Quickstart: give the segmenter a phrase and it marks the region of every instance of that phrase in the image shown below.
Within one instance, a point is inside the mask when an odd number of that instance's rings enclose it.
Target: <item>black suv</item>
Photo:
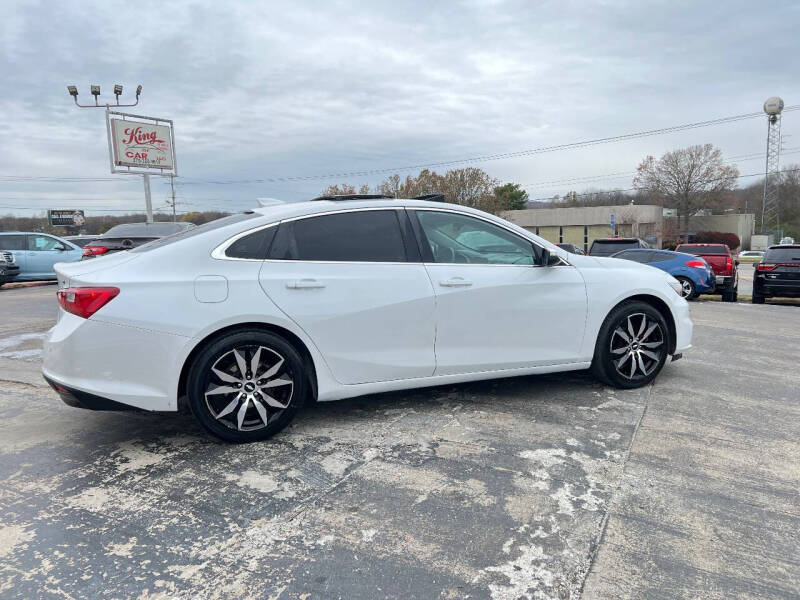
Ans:
[[[614,238],[602,238],[594,240],[589,250],[589,256],[609,257],[618,252],[624,250],[640,248],[651,248],[646,242],[638,238],[624,238],[616,237]]]
[[[800,297],[800,244],[770,246],[759,264],[757,264],[753,283],[752,304],[763,304],[766,297],[788,297],[795,298]]]

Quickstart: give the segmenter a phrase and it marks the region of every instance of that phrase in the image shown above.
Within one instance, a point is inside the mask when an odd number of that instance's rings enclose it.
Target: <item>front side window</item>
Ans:
[[[416,213],[435,262],[440,263],[514,264],[519,265],[531,265],[537,263],[533,243],[498,226],[480,219],[453,213],[433,211],[417,211]]]
[[[406,262],[406,250],[396,210],[376,210],[372,211],[356,211],[310,217],[281,223],[270,250],[270,258],[284,260],[351,262]]]
[[[28,251],[49,251],[54,250],[59,243],[56,239],[47,236],[29,235],[28,238]]]

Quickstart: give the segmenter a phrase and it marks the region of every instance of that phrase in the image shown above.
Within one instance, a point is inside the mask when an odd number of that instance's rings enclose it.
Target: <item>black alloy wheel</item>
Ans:
[[[597,339],[592,369],[596,377],[607,384],[626,389],[642,387],[652,382],[664,366],[668,356],[670,345],[669,329],[663,315],[651,305],[640,301],[630,301],[622,304],[613,309],[602,325]]]
[[[217,437],[232,442],[247,442],[267,439],[284,428],[293,418],[303,403],[307,390],[307,380],[302,360],[296,349],[283,338],[267,331],[239,331],[223,335],[205,347],[196,357],[189,372],[187,383],[189,404],[193,413],[204,428]]]

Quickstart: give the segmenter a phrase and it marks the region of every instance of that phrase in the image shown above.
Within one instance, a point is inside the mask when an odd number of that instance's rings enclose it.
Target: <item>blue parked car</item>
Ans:
[[[56,280],[53,264],[61,262],[72,262],[81,260],[83,251],[80,247],[68,241],[53,235],[42,233],[16,232],[0,232],[0,250],[10,252],[14,257],[14,261],[19,267],[19,272],[13,281]]]
[[[611,255],[615,258],[620,258],[637,262],[658,268],[670,274],[682,283],[682,296],[688,300],[695,298],[700,294],[713,293],[715,289],[715,277],[712,269],[708,263],[700,257],[688,254],[666,250],[644,249],[627,249]]]

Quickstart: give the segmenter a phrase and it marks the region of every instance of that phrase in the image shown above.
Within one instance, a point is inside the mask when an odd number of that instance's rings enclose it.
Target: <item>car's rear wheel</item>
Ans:
[[[281,337],[267,331],[240,331],[223,335],[204,348],[196,357],[189,371],[187,385],[189,404],[193,413],[204,428],[214,435],[227,441],[246,442],[267,439],[284,428],[293,418],[305,399],[307,378],[304,372],[302,359],[293,346]]]
[[[722,297],[722,302],[736,302],[738,298],[738,290],[732,283],[723,290]]]
[[[694,283],[689,279],[685,277],[677,277],[677,279],[681,284],[681,296],[687,300],[695,299],[696,295],[696,289]]]
[[[650,304],[638,301],[633,301],[622,304],[611,311],[602,326],[598,335],[592,369],[597,378],[606,383],[620,388],[636,388],[644,386],[653,381],[663,367],[667,359],[670,345],[669,330],[664,316]]]

